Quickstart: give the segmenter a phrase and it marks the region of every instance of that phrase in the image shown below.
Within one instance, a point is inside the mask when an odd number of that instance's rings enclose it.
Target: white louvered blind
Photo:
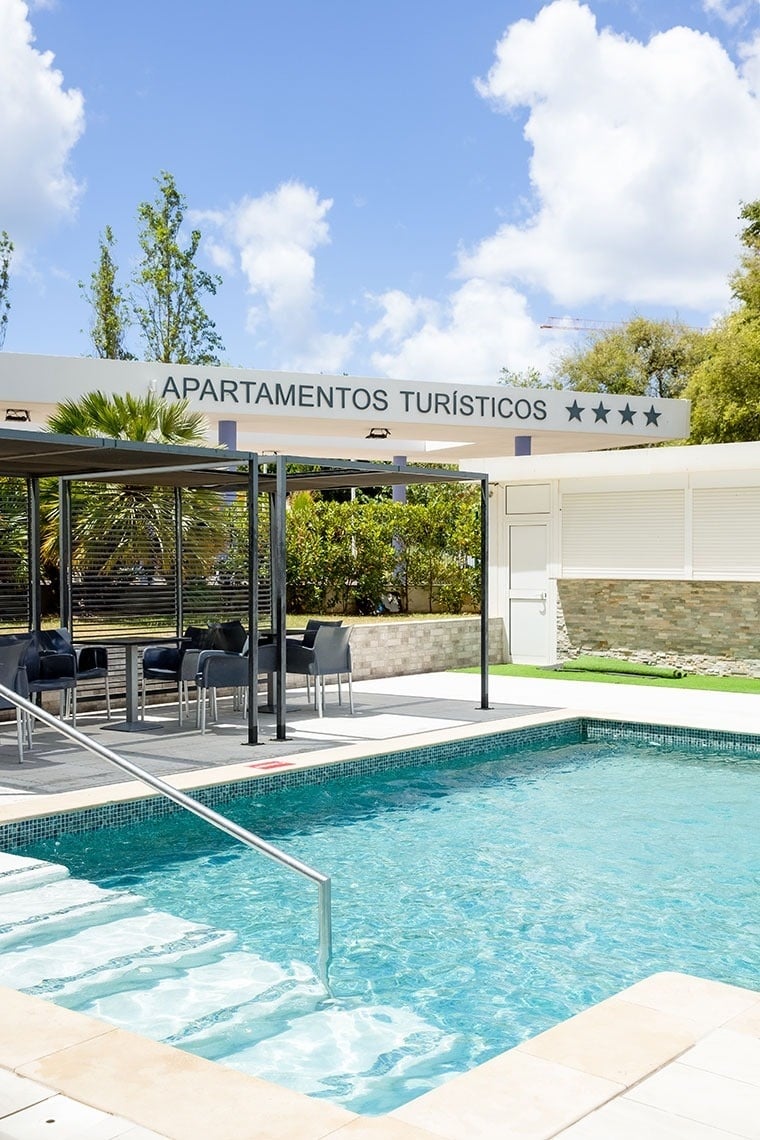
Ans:
[[[667,577],[683,576],[685,559],[684,491],[680,490],[637,491],[565,494],[562,499],[562,577],[602,578]]]
[[[737,488],[696,488],[693,493],[693,564],[695,576],[713,576],[721,578],[760,579],[760,487],[741,487]]]

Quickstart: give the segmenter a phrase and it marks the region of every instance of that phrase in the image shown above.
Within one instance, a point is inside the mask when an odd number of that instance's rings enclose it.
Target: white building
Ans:
[[[606,651],[705,665],[704,659],[721,658],[742,663],[748,672],[760,665],[760,442],[706,446],[689,446],[503,459],[485,463],[492,482],[491,592],[494,611],[504,614],[512,660],[550,664],[569,650]]]
[[[760,658],[760,443],[702,447],[647,447],[688,436],[688,402],[547,390],[262,371],[0,353],[0,424],[43,428],[58,402],[98,389],[111,393],[156,393],[168,401],[184,398],[207,418],[210,441],[265,454],[457,464],[462,470],[487,472],[492,483],[491,522],[490,612],[503,619],[509,659],[550,665],[568,651],[597,649],[681,657],[727,657],[752,662]]]

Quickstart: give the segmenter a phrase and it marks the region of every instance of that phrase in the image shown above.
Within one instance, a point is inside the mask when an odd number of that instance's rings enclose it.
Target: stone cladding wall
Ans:
[[[363,680],[478,666],[480,661],[480,617],[468,617],[433,620],[402,619],[354,625],[350,640],[354,680]],[[506,651],[504,623],[502,618],[491,618],[489,622],[489,657],[491,663],[504,662]]]
[[[699,673],[760,675],[760,581],[631,580],[564,580],[558,581],[558,651],[560,659],[588,653],[623,657],[635,661],[670,665]]]

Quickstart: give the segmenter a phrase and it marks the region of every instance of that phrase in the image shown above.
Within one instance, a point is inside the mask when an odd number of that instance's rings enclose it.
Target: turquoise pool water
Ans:
[[[674,969],[760,989],[760,828],[760,759],[627,743],[585,743],[515,756],[400,770],[237,800],[225,807],[225,814],[333,878],[334,955],[331,996],[304,1010],[342,1016],[339,1045],[318,1026],[299,1037],[291,1018],[285,1038],[252,1049],[245,1035],[201,1045],[198,1052],[365,1112],[385,1112],[458,1072],[464,1071],[654,971]],[[24,852],[63,863],[76,875],[109,887],[129,887],[163,911],[239,933],[240,944],[277,963],[315,963],[317,895],[311,886],[190,817],[174,816],[159,821],[41,842]],[[369,1058],[361,1045],[384,1018],[398,1027],[397,1045]]]

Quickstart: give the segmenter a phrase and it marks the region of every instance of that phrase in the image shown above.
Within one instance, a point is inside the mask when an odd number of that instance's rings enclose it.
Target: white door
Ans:
[[[509,580],[508,595],[510,660],[515,663],[544,665],[553,663],[555,636],[548,570],[549,552],[549,524],[544,521],[511,523],[508,527],[509,553]]]

